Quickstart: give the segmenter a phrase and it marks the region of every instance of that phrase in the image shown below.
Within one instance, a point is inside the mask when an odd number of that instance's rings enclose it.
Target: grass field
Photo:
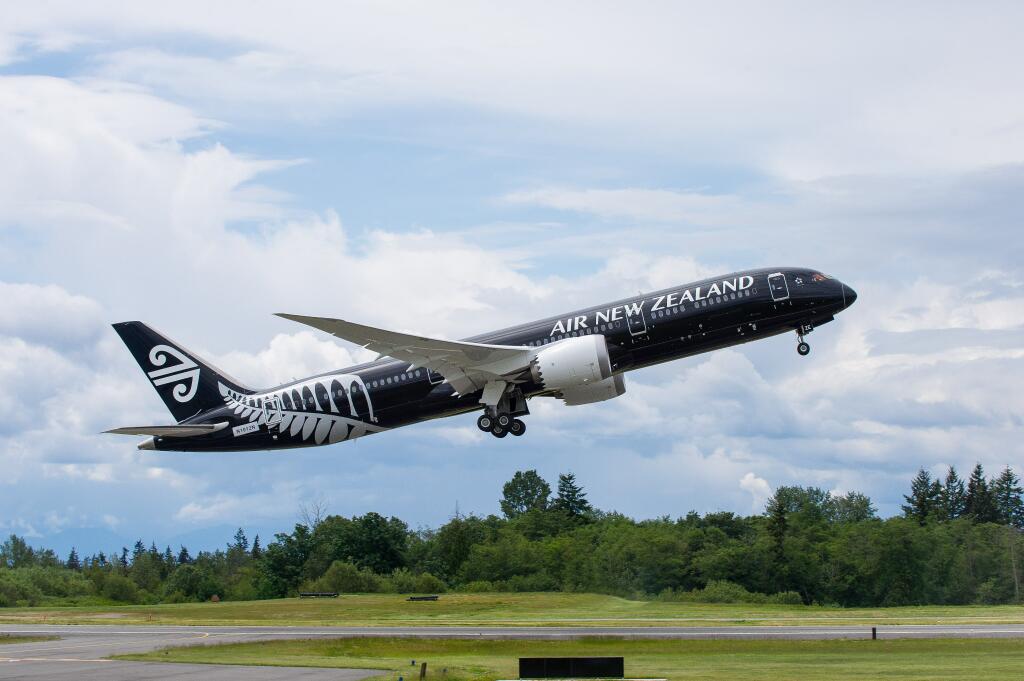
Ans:
[[[18,635],[0,634],[0,645],[4,644],[36,642],[43,641],[55,640],[59,637],[53,636],[24,636]]]
[[[382,678],[396,681],[400,675],[410,681],[418,679],[418,668],[409,662],[428,662],[428,681],[466,681],[472,679],[516,679],[518,656],[573,656],[624,655],[628,677],[718,680],[831,680],[898,679],[902,681],[943,679],[1002,680],[1024,678],[1024,640],[759,641],[639,641],[635,640],[511,641],[391,639],[344,639],[283,641],[180,648],[117,658],[138,660],[206,663],[368,668],[382,670]]]
[[[1024,623],[1024,606],[931,606],[863,609],[847,609],[810,606],[774,606],[739,604],[705,604],[631,600],[596,594],[535,593],[521,594],[486,593],[482,594],[444,594],[438,602],[407,602],[404,596],[392,594],[344,595],[336,599],[286,599],[262,601],[174,604],[150,606],[120,606],[61,608],[0,608],[1,622],[128,624],[342,625],[355,626],[415,625],[533,626],[554,625],[662,626],[812,624],[822,625],[885,624]]]

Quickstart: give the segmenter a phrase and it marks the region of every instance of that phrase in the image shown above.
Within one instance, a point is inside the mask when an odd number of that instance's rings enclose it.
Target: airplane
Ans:
[[[277,314],[379,353],[377,360],[260,390],[250,388],[138,320],[113,325],[174,417],[176,424],[117,428],[105,432],[150,437],[137,445],[141,450],[208,451],[272,450],[338,443],[420,422],[482,410],[476,426],[498,438],[525,434],[529,399],[554,396],[570,406],[592,404],[623,395],[625,372],[795,330],[800,356],[811,352],[805,336],[854,303],[858,295],[847,285],[816,270],[804,268],[769,268],[743,271],[607,303],[457,341],[396,332],[334,318]]]

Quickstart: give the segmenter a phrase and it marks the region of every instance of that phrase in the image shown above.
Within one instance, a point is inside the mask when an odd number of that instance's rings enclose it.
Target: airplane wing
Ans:
[[[162,437],[191,437],[216,432],[227,427],[229,422],[210,424],[177,425],[126,427],[112,429],[104,432],[114,434],[137,435],[144,435]]]
[[[311,326],[340,338],[387,356],[436,371],[461,395],[481,390],[490,382],[511,382],[528,367],[533,357],[532,349],[525,346],[496,345],[430,338],[381,329],[338,319],[278,313],[277,316]]]

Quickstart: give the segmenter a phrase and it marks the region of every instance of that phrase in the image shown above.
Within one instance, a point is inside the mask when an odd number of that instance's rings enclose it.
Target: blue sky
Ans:
[[[863,3],[855,6],[644,3],[623,10],[612,4],[312,4],[305,8],[239,3],[155,5],[55,2],[23,7],[0,20],[0,387],[0,528],[43,544],[108,550],[137,537],[206,547],[226,540],[237,525],[265,535],[291,527],[301,504],[321,500],[332,513],[384,512],[429,527],[454,512],[495,513],[502,483],[517,469],[536,468],[548,478],[573,470],[599,507],[644,517],[724,510],[759,512],[774,486],[796,483],[868,493],[885,515],[894,514],[916,468],[1024,466],[1022,450],[1024,123],[1019,4]],[[813,355],[799,359],[788,336],[632,373],[621,399],[576,409],[536,400],[525,440],[483,438],[468,415],[313,451],[216,455],[138,452],[132,439],[96,434],[113,426],[166,422],[169,417],[108,324],[130,318],[148,321],[248,383],[262,386],[360,360],[360,351],[270,315],[278,311],[343,317],[390,328],[457,337],[738,268],[792,264],[817,267],[852,284],[861,295],[856,306],[812,336]]]

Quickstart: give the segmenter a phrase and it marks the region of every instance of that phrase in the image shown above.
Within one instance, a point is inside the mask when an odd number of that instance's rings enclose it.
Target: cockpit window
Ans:
[[[822,282],[833,278],[820,272],[813,272],[811,278],[813,282]]]

